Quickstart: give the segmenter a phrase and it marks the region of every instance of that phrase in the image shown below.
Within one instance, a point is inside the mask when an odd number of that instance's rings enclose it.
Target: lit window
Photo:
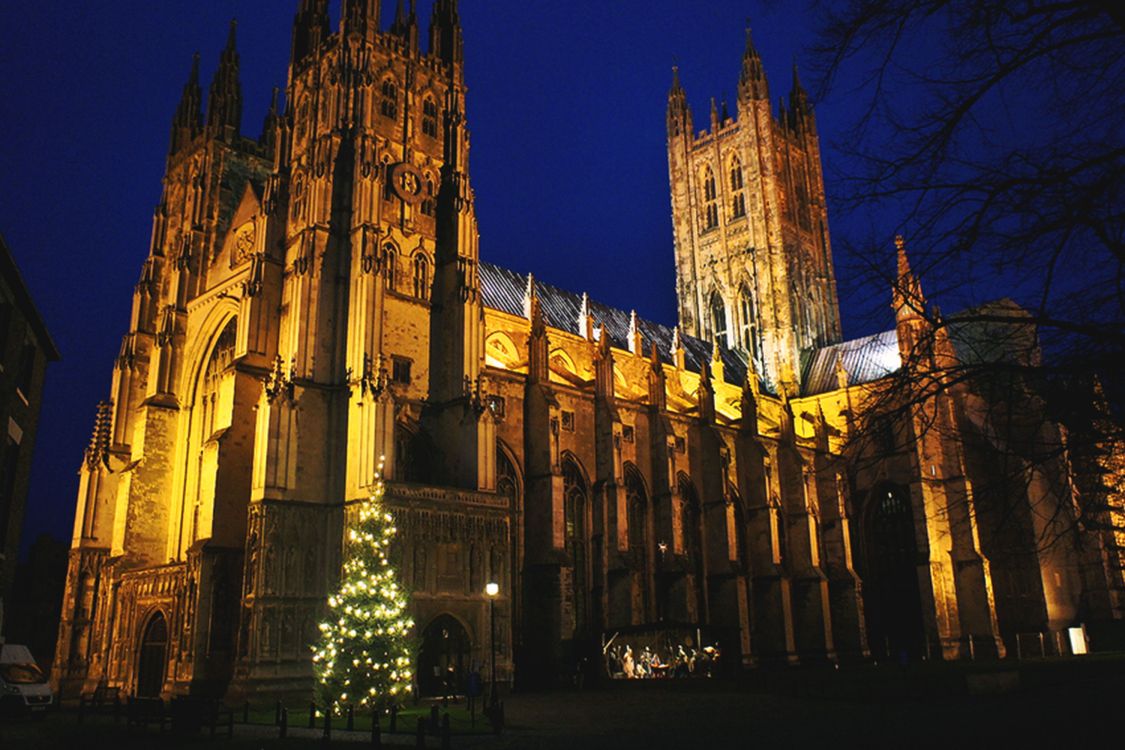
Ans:
[[[744,189],[744,175],[740,160],[735,156],[732,161],[730,173],[730,186],[732,195],[731,206],[731,214],[732,218],[740,218],[746,215],[746,206]]]
[[[727,316],[724,302],[720,294],[716,292],[712,295],[710,304],[711,322],[713,335],[715,340],[724,343],[727,333]]]
[[[392,291],[396,290],[397,254],[393,245],[388,244],[384,246],[384,267],[386,288]]]
[[[719,222],[718,217],[717,190],[715,177],[713,172],[709,166],[705,171],[703,181],[704,225],[704,230],[709,230],[717,227]]]
[[[426,257],[421,254],[417,254],[414,260],[414,275],[413,279],[414,287],[414,296],[418,299],[424,300],[429,298],[428,269],[428,263]]]

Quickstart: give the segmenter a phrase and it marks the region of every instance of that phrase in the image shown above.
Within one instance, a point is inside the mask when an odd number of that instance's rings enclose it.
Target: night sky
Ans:
[[[237,17],[245,105],[243,131],[257,136],[273,86],[285,86],[294,0],[127,0],[92,2],[40,0],[0,3],[0,226],[64,359],[49,369],[23,537],[24,549],[43,531],[64,539],[70,535],[80,462],[90,434],[96,403],[107,396],[114,359],[128,322],[132,291],[147,251],[153,209],[159,198],[171,120],[195,50],[201,52],[205,92],[232,17]],[[776,97],[789,94],[792,62],[806,57],[814,26],[796,3],[654,0],[547,2],[465,0],[462,4],[472,140],[471,177],[477,194],[482,257],[667,324],[675,323],[674,273],[665,138],[665,110],[672,65],[677,63],[699,126],[707,124],[710,96],[734,101],[748,17]],[[835,238],[874,231],[887,234],[887,268],[893,263],[894,220],[831,214],[834,160],[842,158],[835,149],[852,117],[847,78],[817,108],[829,184],[831,225]],[[846,339],[890,327],[889,286],[862,287],[838,258]],[[422,0],[419,9],[424,37],[431,3]]]

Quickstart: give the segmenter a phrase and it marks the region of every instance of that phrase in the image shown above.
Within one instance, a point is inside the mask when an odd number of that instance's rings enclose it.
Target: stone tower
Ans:
[[[748,31],[734,118],[724,102],[721,107],[712,102],[709,130],[696,131],[686,95],[675,70],[668,106],[668,148],[680,323],[684,333],[746,351],[759,375],[772,384],[791,386],[798,382],[801,352],[840,341],[841,334],[816,121],[814,112],[795,70],[788,106],[783,98],[775,117],[762,62]]]
[[[151,245],[134,296],[132,318],[82,471],[66,596],[74,603],[62,620],[55,676],[66,692],[110,682],[136,692],[301,690],[309,678],[307,645],[339,564],[341,529],[348,503],[369,495],[384,457],[386,474],[397,474],[396,416],[427,426],[441,455],[441,485],[473,491],[494,487],[495,438],[473,399],[483,350],[483,311],[477,288],[477,230],[469,181],[462,38],[456,0],[437,0],[433,6],[429,50],[422,51],[414,1],[399,9],[388,31],[380,29],[379,0],[343,0],[339,31],[330,30],[329,0],[301,0],[296,14],[284,112],[275,97],[260,138],[245,137],[234,23],[204,108],[197,58],[175,117],[162,196],[156,211]],[[146,667],[141,646],[164,633],[167,661]]]

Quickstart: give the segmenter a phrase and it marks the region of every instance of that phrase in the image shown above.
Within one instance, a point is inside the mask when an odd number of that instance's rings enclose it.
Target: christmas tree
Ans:
[[[396,533],[392,516],[382,506],[384,487],[380,480],[373,496],[360,505],[356,521],[347,531],[342,581],[337,592],[328,598],[329,618],[319,626],[321,635],[313,656],[319,701],[337,714],[343,713],[349,705],[358,708],[385,708],[410,691],[413,673],[411,632],[415,624],[407,615],[408,595],[398,581],[397,573],[389,559],[389,550]]]

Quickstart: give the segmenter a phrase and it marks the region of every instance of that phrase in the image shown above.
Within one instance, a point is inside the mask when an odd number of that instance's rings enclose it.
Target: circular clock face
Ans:
[[[423,198],[422,192],[423,178],[419,170],[412,165],[405,163],[401,163],[394,166],[391,173],[392,188],[396,195],[405,202],[412,204],[420,203]]]

